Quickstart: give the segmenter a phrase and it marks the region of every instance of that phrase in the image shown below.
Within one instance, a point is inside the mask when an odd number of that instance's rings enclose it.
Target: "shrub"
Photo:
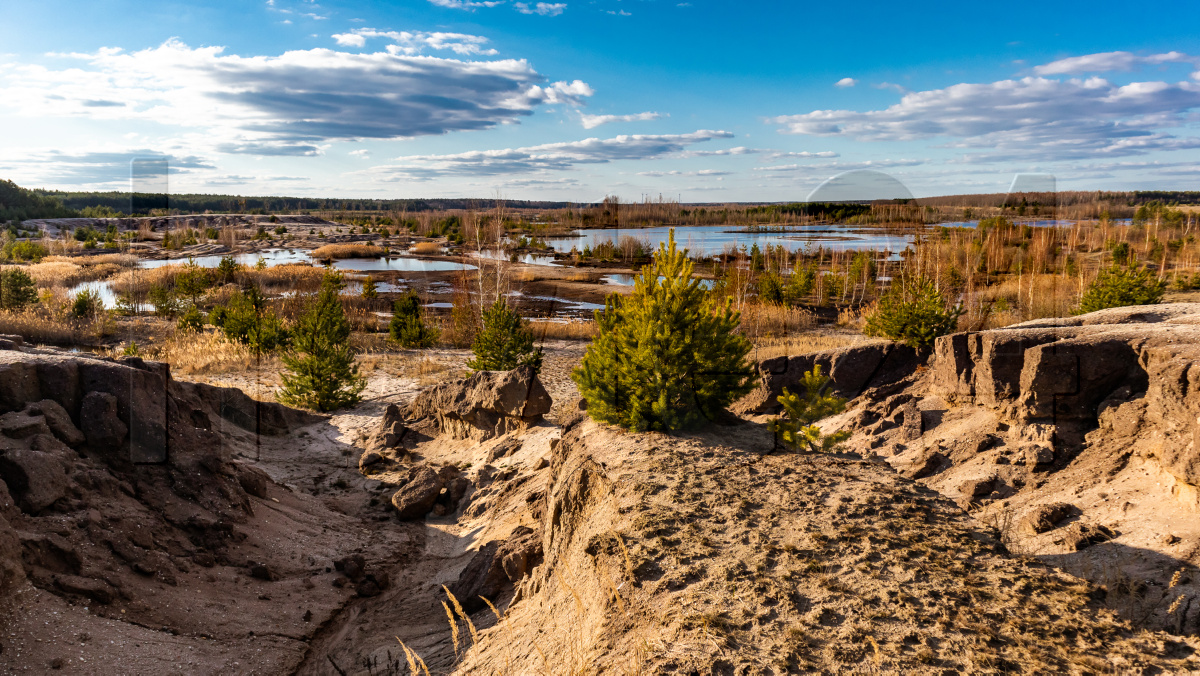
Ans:
[[[824,392],[830,381],[829,377],[823,375],[819,364],[805,374],[803,380],[804,394],[791,393],[785,388],[778,400],[783,407],[788,420],[774,419],[769,425],[777,440],[792,448],[816,451],[829,451],[849,437],[850,431],[843,431],[827,436],[822,434],[815,422],[845,410],[846,400]]]
[[[329,411],[357,403],[366,383],[359,375],[349,343],[351,329],[338,294],[343,285],[340,274],[328,272],[316,299],[301,318],[294,331],[293,350],[282,356],[287,371],[281,376],[284,384],[277,399],[286,404],[300,406],[320,411]]]
[[[773,273],[769,273],[761,276],[758,281],[758,287],[759,297],[762,302],[777,305],[783,304],[785,300],[784,286],[779,276]]]
[[[197,332],[202,330],[204,325],[204,317],[196,306],[192,305],[180,318],[177,323],[177,331],[184,332]]]
[[[17,261],[26,261],[37,262],[49,254],[46,247],[39,243],[23,241],[12,241],[5,244],[3,248],[3,257]]]
[[[24,270],[15,268],[0,269],[0,310],[20,310],[26,306],[37,302],[38,296],[35,283],[28,273]]]
[[[363,281],[362,286],[361,297],[368,300],[372,300],[378,297],[377,285],[373,278],[368,275]]]
[[[964,312],[960,304],[950,308],[932,279],[921,275],[903,277],[895,282],[881,298],[877,306],[867,317],[864,333],[869,336],[885,337],[917,349],[929,348],[937,337],[955,332],[959,318]]]
[[[400,347],[408,349],[429,347],[437,340],[438,330],[425,324],[422,317],[422,309],[420,301],[415,291],[410,289],[407,294],[394,302],[393,307],[393,316],[389,324],[389,335]]]
[[[71,312],[72,316],[82,319],[92,318],[103,312],[103,302],[98,292],[88,289],[84,289],[76,294],[73,299],[71,305]]]
[[[149,301],[154,307],[154,313],[159,316],[166,317],[174,317],[179,313],[181,304],[173,289],[157,285],[151,285],[149,292]]]
[[[229,340],[249,345],[255,352],[268,352],[288,345],[290,337],[288,332],[279,319],[271,310],[263,297],[256,288],[250,287],[244,292],[239,292],[232,297],[225,307],[217,307],[210,313],[209,320],[214,326],[218,326]]]
[[[1100,271],[1098,276],[1086,290],[1081,298],[1077,314],[1082,314],[1108,308],[1135,305],[1157,304],[1162,301],[1167,284],[1166,280],[1158,280],[1151,271],[1145,268],[1135,269],[1115,264]]]
[[[238,271],[240,270],[241,266],[235,262],[233,257],[226,256],[221,258],[215,269],[215,273],[218,281],[223,284],[233,282]]]
[[[744,360],[752,347],[746,338],[736,333],[741,318],[728,299],[721,308],[692,275],[692,264],[685,251],[677,250],[672,229],[667,243],[662,243],[652,263],[642,268],[630,296],[609,295],[604,312],[596,315],[599,334],[572,375],[587,403],[587,409],[592,418],[637,431],[694,428],[719,415],[724,408],[751,390],[752,367]]]
[[[483,327],[474,339],[471,348],[475,358],[467,362],[467,367],[477,371],[505,371],[529,364],[537,372],[542,368],[543,350],[534,347],[534,336],[528,322],[509,306],[504,298],[500,298],[483,312]]]

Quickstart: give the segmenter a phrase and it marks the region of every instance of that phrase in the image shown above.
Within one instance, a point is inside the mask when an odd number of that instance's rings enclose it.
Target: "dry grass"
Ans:
[[[11,334],[23,336],[26,342],[59,345],[71,345],[90,344],[103,337],[112,334],[115,329],[113,321],[106,313],[89,320],[74,320],[59,316],[43,307],[16,312],[10,311],[0,311],[0,334]]]
[[[384,256],[384,249],[375,245],[367,244],[330,244],[315,249],[311,254],[312,258],[317,259],[372,258],[378,258]]]
[[[277,372],[280,368],[278,357],[272,354],[255,356],[248,346],[228,339],[218,331],[207,330],[202,332],[179,333],[160,344],[151,346],[137,345],[137,354],[148,359],[169,363],[173,373],[184,375],[206,375],[244,372],[253,367],[264,368]],[[121,356],[129,345],[126,343],[109,351],[110,356]]]
[[[793,356],[828,350],[838,349],[856,345],[883,341],[869,338],[856,334],[832,334],[813,332],[801,332],[781,338],[770,338],[757,342],[750,356],[754,360],[759,361],[780,356]]]
[[[418,254],[435,255],[441,253],[443,248],[441,243],[432,241],[427,241],[423,242],[418,242],[411,247],[411,252]]]
[[[83,266],[108,265],[115,265],[123,267],[133,267],[138,263],[138,258],[131,254],[98,254],[85,256],[48,256],[42,259],[42,262],[63,262]]]
[[[523,269],[516,272],[513,278],[519,282],[558,281],[564,281],[586,283],[598,283],[602,277],[602,273],[585,270],[564,270],[560,268],[548,268],[542,269]]]
[[[754,302],[747,302],[741,306],[741,332],[753,342],[758,343],[764,340],[785,338],[795,333],[816,327],[817,319],[813,313],[805,309]]]
[[[551,340],[574,340],[589,341],[595,338],[598,329],[594,320],[548,321],[531,320],[530,324],[536,341]]]
[[[324,269],[305,264],[284,264],[266,268],[262,270],[252,269],[243,270],[241,274],[247,280],[254,282],[262,289],[268,291],[296,290],[301,292],[312,291],[319,289],[325,273]]]

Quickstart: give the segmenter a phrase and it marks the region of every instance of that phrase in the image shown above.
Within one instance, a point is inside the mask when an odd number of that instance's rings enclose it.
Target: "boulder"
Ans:
[[[460,439],[484,440],[537,423],[551,408],[551,399],[532,367],[523,366],[511,371],[481,371],[464,380],[457,380],[432,387],[419,393],[405,410],[406,418],[411,420],[434,419],[441,433]]]
[[[236,464],[237,477],[239,484],[245,492],[249,495],[263,499],[268,498],[268,486],[274,483],[266,472],[257,468],[242,464]]]
[[[25,566],[40,568],[56,573],[78,575],[82,567],[82,560],[79,554],[69,541],[56,534],[18,533]]]
[[[758,386],[732,406],[731,411],[740,414],[756,414],[776,412],[781,408],[777,400],[785,387],[790,391],[797,391],[801,386],[805,373],[820,365],[823,373],[831,378],[831,393],[844,398],[853,398],[868,388],[881,386],[900,380],[912,373],[921,362],[920,355],[911,348],[897,344],[882,342],[802,355],[777,357],[760,362],[757,366]]]
[[[66,495],[68,480],[64,463],[52,454],[10,444],[0,450],[0,477],[5,483],[21,510],[29,514],[36,514]]]
[[[401,520],[413,520],[422,518],[432,510],[445,484],[444,474],[425,464],[421,464],[410,469],[406,482],[392,497],[391,501]]]
[[[949,467],[951,463],[948,457],[937,451],[931,451],[923,454],[907,467],[901,470],[901,475],[914,480],[926,478],[934,475]]]
[[[119,416],[116,396],[100,392],[89,392],[82,400],[80,419],[82,430],[88,445],[91,449],[103,452],[114,452],[120,449],[128,433],[128,428]]]
[[[1037,506],[1023,517],[1019,524],[1019,528],[1031,534],[1039,534],[1047,532],[1053,529],[1063,520],[1077,513],[1079,509],[1068,503],[1057,502]]]
[[[1069,551],[1080,551],[1093,545],[1113,539],[1117,535],[1110,529],[1102,525],[1075,522],[1065,527],[1055,540],[1056,544],[1061,544]]]
[[[56,576],[54,581],[57,587],[67,593],[86,597],[104,605],[111,603],[115,598],[116,592],[106,581],[68,574]]]
[[[543,557],[541,536],[527,526],[517,526],[504,541],[491,541],[478,550],[453,584],[448,588],[469,613],[486,606],[480,597],[486,598],[494,603],[505,590],[531,573],[533,569],[542,563]]]
[[[990,476],[982,478],[972,479],[962,482],[958,487],[959,493],[965,498],[971,500],[985,496],[991,493],[994,489],[996,482],[996,476]]]
[[[374,431],[368,439],[366,446],[366,451],[380,453],[400,448],[403,439],[409,430],[405,425],[401,409],[394,404],[389,404]]]
[[[30,404],[26,409],[26,413],[30,415],[39,415],[43,417],[47,426],[59,440],[71,447],[76,447],[84,443],[86,439],[82,432],[76,427],[66,409],[59,403],[51,399],[46,399]]]
[[[12,439],[25,439],[42,434],[48,435],[52,432],[47,425],[44,417],[40,415],[32,415],[26,411],[18,412],[14,411],[0,415],[0,433]]]

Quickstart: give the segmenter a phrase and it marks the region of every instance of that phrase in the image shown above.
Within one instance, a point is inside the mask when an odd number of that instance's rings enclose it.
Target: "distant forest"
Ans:
[[[458,210],[488,210],[495,205],[496,199],[360,199],[190,194],[169,195],[169,212],[174,213],[229,213],[252,214],[324,212],[424,212]],[[1193,205],[1200,204],[1200,191],[1061,191],[1056,193],[986,194],[954,195],[904,200],[908,205],[926,207],[1004,208],[1022,204],[1064,207],[1104,204],[1129,208],[1150,202]],[[125,192],[72,192],[21,188],[12,181],[0,180],[0,223],[34,218],[109,217],[129,215],[131,194]],[[754,217],[810,216],[818,213],[835,221],[856,218],[872,209],[866,204],[817,204],[792,202],[727,205],[695,204],[685,205],[692,207],[735,207]],[[550,210],[597,206],[592,204],[547,201],[505,200],[504,206],[511,209]],[[606,207],[615,199],[603,202]]]

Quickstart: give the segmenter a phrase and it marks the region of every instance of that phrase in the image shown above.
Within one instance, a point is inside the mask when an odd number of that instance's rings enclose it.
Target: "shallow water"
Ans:
[[[757,243],[761,249],[767,245],[782,246],[791,251],[822,248],[837,250],[853,250],[870,249],[902,251],[914,241],[914,236],[882,233],[857,226],[807,226],[790,228],[785,232],[746,232],[735,226],[678,226],[674,228],[677,245],[696,255],[711,256],[732,248],[744,246],[748,249]],[[605,240],[617,244],[622,236],[634,237],[648,241],[652,247],[667,239],[671,227],[655,227],[632,229],[586,229],[577,231],[575,236],[547,238],[547,242],[558,252],[569,252],[573,247],[581,251],[587,246],[594,247]]]
[[[604,282],[611,285],[626,286],[633,286],[636,275],[630,274],[611,274],[602,276]],[[701,287],[707,289],[712,289],[715,281],[711,279],[699,279]],[[666,279],[660,275],[659,280]]]
[[[437,261],[401,256],[391,258],[369,259],[338,259],[333,264],[334,269],[360,271],[407,271],[428,272],[458,270],[474,270],[476,266],[448,261]],[[285,264],[310,264],[315,262],[308,251],[287,249],[271,249],[260,252],[237,254],[233,256],[236,263],[249,266],[255,266],[261,258],[268,267]],[[179,265],[187,263],[189,259],[176,259],[172,260],[144,260],[139,262],[139,266],[145,268],[154,268],[170,265]],[[225,256],[216,255],[196,257],[189,260],[201,267],[215,268]]]

